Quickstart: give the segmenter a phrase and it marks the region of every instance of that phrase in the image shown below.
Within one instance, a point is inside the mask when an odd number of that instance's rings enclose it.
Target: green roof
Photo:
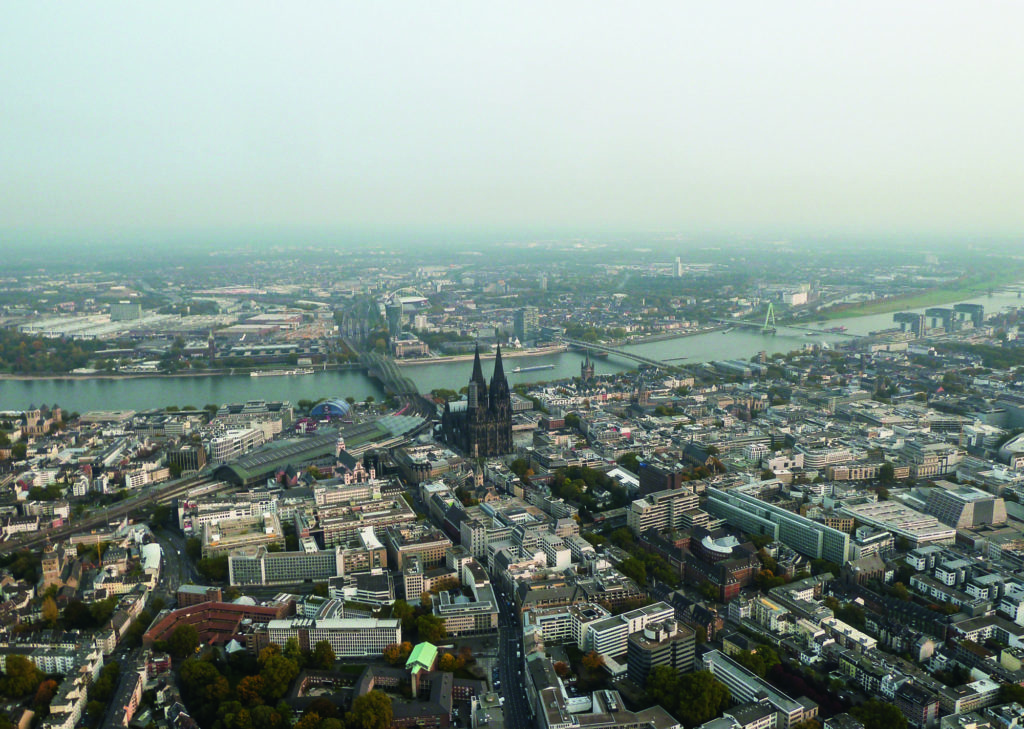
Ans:
[[[434,645],[428,642],[423,642],[415,646],[406,663],[406,668],[415,673],[421,670],[431,670],[437,657],[438,650]]]

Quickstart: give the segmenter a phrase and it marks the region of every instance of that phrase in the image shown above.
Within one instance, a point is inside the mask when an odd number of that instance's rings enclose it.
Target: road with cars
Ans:
[[[534,725],[526,691],[526,681],[524,675],[524,662],[522,654],[522,635],[520,618],[512,603],[511,595],[502,587],[496,586],[495,593],[498,600],[499,614],[499,638],[497,676],[492,675],[492,681],[504,700],[503,704],[505,724],[509,729],[531,729]]]

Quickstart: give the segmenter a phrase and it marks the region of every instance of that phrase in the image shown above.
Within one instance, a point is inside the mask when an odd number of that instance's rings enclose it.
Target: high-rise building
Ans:
[[[680,257],[676,257],[675,262],[675,266],[674,271],[675,277],[680,278],[683,276],[684,271],[682,262]]]
[[[510,453],[512,449],[512,416],[511,393],[503,368],[500,345],[497,350],[493,375],[489,387],[484,379],[479,352],[477,347],[466,401],[446,403],[442,419],[442,430],[446,441],[473,458],[488,457]]]
[[[627,652],[628,676],[637,686],[643,687],[652,668],[663,665],[671,666],[680,676],[693,670],[695,647],[695,632],[674,620],[667,620],[660,623],[649,624],[642,630],[629,634]]]
[[[692,520],[686,520],[684,516],[685,512],[697,509],[699,505],[699,496],[686,487],[682,488],[649,493],[644,498],[633,501],[627,509],[627,525],[634,534],[638,535],[649,529],[663,530],[668,529],[680,529],[690,525]]]
[[[532,306],[526,306],[515,311],[514,318],[514,335],[521,341],[532,340],[539,334],[539,313],[537,308]]]
[[[110,304],[110,318],[112,322],[137,320],[142,318],[142,314],[141,303],[137,302],[123,301]]]
[[[389,335],[396,338],[402,331],[403,317],[403,307],[400,301],[395,303],[386,305],[385,309]]]

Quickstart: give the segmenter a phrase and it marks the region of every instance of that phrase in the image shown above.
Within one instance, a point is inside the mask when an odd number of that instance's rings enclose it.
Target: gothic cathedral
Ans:
[[[493,374],[489,387],[484,379],[478,346],[475,355],[472,375],[469,383],[467,400],[453,403],[446,403],[442,419],[443,432],[446,441],[462,450],[467,456],[475,458],[502,455],[512,453],[512,411],[510,389],[503,369],[500,345],[497,350]]]

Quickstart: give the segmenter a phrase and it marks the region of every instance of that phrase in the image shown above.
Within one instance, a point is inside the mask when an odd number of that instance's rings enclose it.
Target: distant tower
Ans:
[[[589,358],[589,350],[587,348],[584,361],[581,364],[581,379],[584,383],[588,383],[595,377],[595,369],[593,361]]]
[[[216,354],[216,347],[214,335],[212,330],[210,328],[208,338],[208,356],[211,360],[215,358]]]
[[[396,337],[400,335],[402,331],[403,321],[403,306],[400,300],[396,300],[396,303],[387,304],[385,309],[389,335],[392,337]]]
[[[675,277],[680,278],[683,276],[683,265],[680,257],[675,257]]]

